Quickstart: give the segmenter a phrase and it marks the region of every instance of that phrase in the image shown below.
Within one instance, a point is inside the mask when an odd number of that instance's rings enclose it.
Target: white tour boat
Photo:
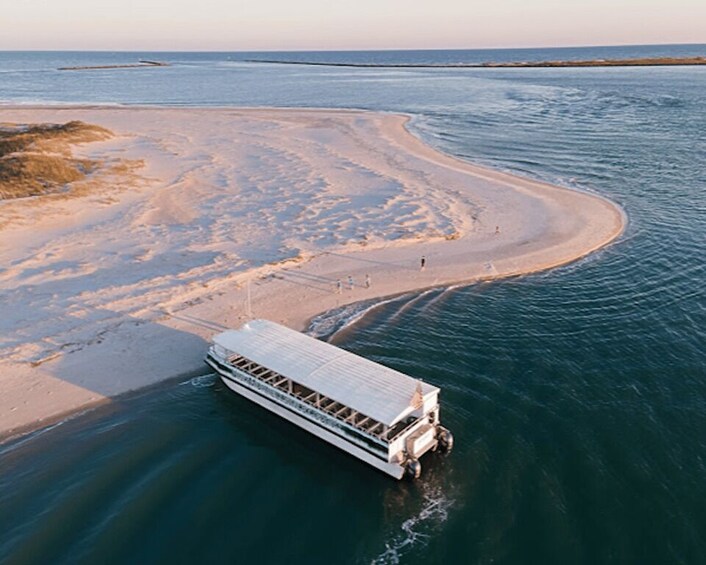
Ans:
[[[252,320],[238,330],[229,330],[215,336],[206,358],[207,363],[219,374],[225,384],[234,391],[330,443],[398,479],[404,476],[418,477],[421,473],[420,456],[437,449],[448,451],[453,447],[453,437],[439,422],[438,388],[314,338],[267,320]]]

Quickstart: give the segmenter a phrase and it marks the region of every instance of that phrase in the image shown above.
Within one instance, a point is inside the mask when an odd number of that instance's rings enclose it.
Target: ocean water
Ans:
[[[354,69],[261,65],[243,62],[254,54],[0,53],[0,100],[13,102],[348,107],[412,113],[412,130],[434,146],[465,159],[605,195],[622,205],[629,216],[629,227],[617,243],[571,265],[541,274],[461,287],[438,289],[350,307],[316,318],[310,332],[341,346],[442,387],[442,418],[457,440],[452,455],[427,457],[420,481],[397,483],[235,396],[210,375],[164,385],[0,446],[0,563],[143,563],[704,563],[706,552],[706,68],[514,69]],[[290,58],[375,62],[448,62],[706,54],[706,46],[647,46],[561,50],[283,54]],[[173,62],[169,68],[66,73],[54,70],[59,66],[133,61],[142,57]]]

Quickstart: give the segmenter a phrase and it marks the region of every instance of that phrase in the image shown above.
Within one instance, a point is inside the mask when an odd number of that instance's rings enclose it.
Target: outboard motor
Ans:
[[[453,436],[449,430],[441,426],[438,426],[437,431],[437,438],[442,451],[448,453],[453,449],[453,445],[454,441]]]
[[[422,469],[421,464],[418,459],[410,458],[407,462],[405,466],[405,470],[408,477],[415,479],[419,478],[421,474]]]

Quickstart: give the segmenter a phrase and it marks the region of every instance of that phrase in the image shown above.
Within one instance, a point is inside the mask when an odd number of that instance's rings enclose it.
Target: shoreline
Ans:
[[[96,70],[119,69],[144,68],[165,67],[170,66],[170,64],[165,62],[159,61],[140,60],[136,63],[113,64],[103,65],[81,66],[60,67],[56,70],[63,71],[73,71]]]
[[[397,63],[360,63],[301,61],[272,59],[249,59],[244,61],[249,63],[314,66],[360,68],[442,69],[497,69],[530,68],[590,68],[621,67],[653,67],[676,66],[701,66],[706,65],[706,57],[697,56],[695,57],[662,57],[627,59],[559,60],[555,61],[525,61],[503,62],[465,63],[415,63],[411,64]]]
[[[123,135],[144,118],[159,122],[164,114],[188,127],[190,135],[207,127],[192,123],[195,115],[204,121],[229,115],[235,126],[243,121],[263,127],[305,132],[312,147],[336,147],[329,179],[342,162],[366,166],[364,173],[378,172],[386,183],[403,187],[391,200],[413,195],[401,210],[417,205],[420,198],[435,199],[433,214],[424,208],[414,209],[412,228],[424,212],[447,231],[447,235],[375,240],[368,245],[350,244],[301,251],[299,256],[259,264],[206,282],[215,290],[185,290],[174,282],[167,300],[157,297],[159,316],[140,308],[118,312],[119,322],[97,338],[90,334],[81,346],[65,353],[60,342],[56,354],[31,367],[17,358],[0,366],[0,392],[6,393],[0,403],[6,416],[0,420],[0,444],[66,418],[72,413],[113,401],[147,387],[201,371],[204,343],[221,328],[238,326],[248,318],[244,302],[249,291],[253,316],[266,317],[302,331],[317,314],[369,299],[381,300],[408,292],[523,275],[570,263],[614,241],[623,232],[628,218],[619,206],[602,196],[539,182],[463,161],[427,145],[407,128],[410,116],[354,110],[176,108],[164,107],[0,106],[0,117],[9,122],[7,114],[56,116],[79,115],[89,122],[107,126],[121,124],[129,113],[134,124],[125,124]],[[141,199],[176,190],[167,178],[162,181],[115,197],[130,212]],[[140,375],[122,380],[115,365],[128,353],[131,369]],[[357,283],[355,288],[336,295],[334,283],[351,275]],[[111,387],[86,371],[104,370],[103,380],[117,379],[120,383]],[[444,213],[463,225],[449,236]],[[13,417],[7,416],[10,405],[18,412],[20,401],[32,403]],[[280,169],[286,180],[298,163],[293,161]],[[173,356],[168,364],[155,364],[152,355],[158,358],[166,353]],[[369,289],[360,283],[368,270],[374,279]],[[425,255],[429,262],[424,272],[418,269],[419,256]],[[379,151],[396,162],[374,162]],[[51,401],[34,398],[40,391],[53,397]],[[185,144],[191,152],[200,148],[192,139]],[[499,235],[491,233],[496,222],[504,225]],[[175,229],[165,228],[163,222],[159,227],[168,238]],[[450,197],[458,209],[443,209]],[[208,245],[223,247],[228,243],[218,239]],[[509,204],[526,206],[520,215]],[[271,136],[271,147],[285,141]],[[320,229],[329,229],[338,224],[321,223]],[[375,213],[369,221],[376,230]],[[225,149],[217,144],[210,148],[214,151]],[[309,159],[308,148],[299,157]],[[298,196],[284,191],[283,198]]]

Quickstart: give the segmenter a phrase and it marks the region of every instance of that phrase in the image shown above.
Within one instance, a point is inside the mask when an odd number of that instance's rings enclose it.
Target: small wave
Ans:
[[[367,301],[355,303],[339,308],[328,311],[312,319],[309,327],[306,332],[309,336],[317,338],[330,340],[341,331],[349,327],[358,321],[371,311],[383,305],[409,298],[411,293],[383,300],[373,302]]]
[[[192,378],[190,381],[191,385],[196,388],[205,388],[213,386],[216,382],[217,378],[216,374],[209,374]]]
[[[626,97],[629,102],[639,106],[648,107],[650,106],[655,107],[680,107],[685,105],[684,100],[676,96],[670,95],[631,95]]]
[[[88,106],[93,107],[119,108],[128,106],[128,104],[114,102],[94,101],[89,100],[81,101],[71,101],[47,99],[25,99],[21,98],[15,99],[9,98],[7,99],[0,99],[0,105],[15,106],[36,106],[59,107],[80,108]]]
[[[196,388],[205,388],[213,386],[217,380],[217,375],[214,373],[209,373],[204,375],[199,375],[179,384],[181,385],[190,385]]]
[[[419,308],[420,313],[428,311],[431,308],[436,304],[438,304],[440,300],[448,298],[454,291],[471,285],[468,283],[462,283],[458,284],[454,284],[443,288],[437,295],[433,297]],[[496,268],[490,264],[493,270]]]
[[[393,536],[391,540],[385,543],[385,550],[371,561],[371,565],[391,565],[401,563],[403,556],[412,549],[425,546],[434,530],[448,519],[448,512],[454,501],[447,498],[439,488],[424,493],[424,504],[417,514],[409,518],[403,522],[398,533]]]
[[[422,292],[404,303],[398,308],[396,312],[392,313],[389,319],[390,323],[398,318],[411,307],[425,297],[431,293],[439,292],[439,289],[433,288]]]
[[[92,407],[85,410],[75,412],[56,422],[43,428],[27,433],[22,433],[6,438],[4,445],[0,446],[0,455],[5,455],[11,452],[15,449],[65,424],[77,418],[96,409]]]

